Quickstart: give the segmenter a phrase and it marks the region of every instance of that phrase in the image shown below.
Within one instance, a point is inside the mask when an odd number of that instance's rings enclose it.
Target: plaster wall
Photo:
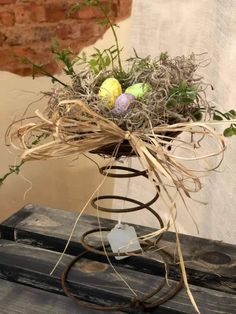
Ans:
[[[236,3],[232,0],[158,0],[152,1],[134,0],[129,43],[131,49],[132,45],[141,56],[157,56],[162,52],[167,51],[170,56],[187,55],[193,52],[198,54],[207,53],[205,58],[209,59],[209,66],[199,69],[199,73],[204,75],[206,81],[212,84],[215,90],[208,94],[208,99],[216,103],[218,107],[225,111],[236,108],[235,102],[236,96],[236,74],[235,70],[236,60]],[[227,148],[222,166],[207,177],[202,179],[203,187],[202,191],[193,197],[199,201],[208,203],[206,205],[192,201],[187,201],[188,209],[198,226],[199,234],[188,212],[182,202],[177,200],[178,209],[177,222],[180,232],[227,242],[236,243],[236,139],[234,137],[226,140]],[[150,200],[153,195],[152,187],[143,181],[137,181],[133,179],[128,182],[116,182],[114,193],[123,195],[129,185],[129,195],[145,201]],[[124,215],[121,219],[151,226],[158,226],[150,213],[144,212]],[[170,215],[168,210],[160,199],[153,207],[168,221]],[[134,167],[139,167],[138,162],[135,158],[130,164]]]

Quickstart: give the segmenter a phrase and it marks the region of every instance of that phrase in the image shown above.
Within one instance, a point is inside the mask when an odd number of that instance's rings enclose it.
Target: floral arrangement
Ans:
[[[105,18],[98,22],[106,27],[111,27],[114,37],[115,45],[102,51],[95,48],[95,52],[90,57],[83,53],[75,58],[69,49],[61,50],[56,45],[53,50],[58,60],[64,63],[64,71],[71,79],[69,85],[50,75],[55,83],[55,88],[49,93],[50,97],[44,112],[35,111],[35,116],[15,122],[8,128],[7,135],[8,143],[22,152],[20,165],[10,167],[9,172],[0,179],[1,184],[11,173],[18,173],[21,166],[27,161],[61,158],[66,156],[93,151],[105,156],[111,156],[117,159],[123,156],[127,157],[136,155],[147,172],[150,180],[160,188],[160,193],[170,211],[174,228],[177,209],[175,199],[168,191],[168,186],[174,187],[176,192],[181,198],[185,205],[185,198],[191,198],[191,193],[201,190],[202,186],[199,175],[182,161],[196,161],[216,156],[222,156],[215,169],[221,162],[225,148],[224,137],[236,135],[236,112],[233,110],[223,113],[209,103],[206,97],[206,90],[213,87],[205,83],[203,78],[197,74],[198,68],[204,65],[203,55],[179,56],[171,59],[166,52],[155,58],[147,57],[141,58],[134,49],[134,56],[125,61],[120,60],[122,51],[115,30],[117,26],[109,18],[110,5],[98,0],[86,0],[81,4],[77,4],[72,7],[72,11],[87,7],[99,7]],[[188,286],[186,274],[180,245],[177,233],[177,248],[184,282],[193,305],[198,310]],[[215,142],[215,150],[207,154],[198,154],[206,138]],[[38,71],[47,74],[42,66],[36,65],[27,59],[22,60],[32,64],[33,72]],[[217,132],[214,127],[222,123],[228,124],[222,134]],[[175,153],[179,148],[184,152],[183,156]],[[169,224],[157,233],[168,231]],[[75,72],[75,64],[79,70]]]

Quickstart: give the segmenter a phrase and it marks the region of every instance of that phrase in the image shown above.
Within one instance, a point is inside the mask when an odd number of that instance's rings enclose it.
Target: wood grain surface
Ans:
[[[195,284],[218,290],[232,293],[236,293],[236,249],[234,245],[186,235],[180,235],[181,244],[189,277],[189,282]],[[77,214],[73,212],[67,212],[62,210],[42,207],[32,205],[28,205],[1,225],[0,229],[3,238],[56,251],[62,251],[64,248],[76,218]],[[82,216],[78,223],[71,242],[67,252],[72,255],[78,255],[83,249],[79,243],[81,235],[85,232],[98,226],[97,218],[93,216]],[[149,255],[147,260],[142,259],[138,262],[132,263],[132,259],[127,261],[128,267],[140,268],[148,272],[161,272],[164,267],[155,265],[153,268]],[[175,248],[175,233],[171,232],[167,232],[159,243],[159,247],[165,248],[165,251],[173,255]],[[146,234],[154,231],[154,229],[135,225],[134,227],[139,235]],[[89,237],[89,242],[94,245],[101,245],[100,236],[98,233]],[[101,219],[101,225],[110,228],[114,227],[115,221],[107,219]],[[178,278],[178,269],[172,266],[170,275],[172,279]],[[153,258],[160,259],[158,255],[152,254]],[[145,268],[145,264],[149,265],[149,270]]]
[[[0,240],[0,278],[26,285],[53,293],[58,294],[63,294],[60,281],[60,276],[63,270],[70,261],[72,257],[68,255],[64,257],[62,262],[52,276],[49,275],[60,254],[59,253],[6,240]],[[117,278],[112,268],[107,264],[93,261],[83,258],[71,272],[68,279],[73,288],[73,292],[83,300],[88,300],[93,303],[108,305],[115,303],[126,303],[132,295],[125,285]],[[200,310],[206,313],[232,313],[236,310],[236,296],[231,295],[226,293],[196,286],[190,286]],[[137,294],[142,295],[151,289],[161,281],[163,277],[146,274],[116,266],[116,270],[129,282],[130,286],[134,288]],[[149,313],[159,313],[160,309],[164,311],[168,309],[169,313],[193,313],[193,308],[184,289],[176,297],[156,309],[153,310]],[[174,285],[175,281],[169,280],[169,285]],[[137,310],[130,310],[129,313],[137,313]],[[164,295],[167,289],[163,289],[162,294]]]
[[[103,312],[84,308],[74,303],[68,298],[64,296],[52,293],[42,290],[34,288],[24,285],[0,279],[0,314],[33,314],[41,314],[45,313],[52,314],[76,314],[80,313],[89,314],[103,314]],[[113,314],[120,314],[123,312],[117,312]]]
[[[77,226],[73,239],[65,256],[53,275],[49,275],[65,245],[77,214],[44,207],[29,205],[0,225],[1,238],[0,243],[0,278],[26,286],[45,291],[53,295],[63,295],[60,280],[62,272],[74,256],[78,255],[83,249],[79,241],[82,234],[90,229],[98,227],[96,217],[88,216],[82,217]],[[181,241],[186,261],[189,280],[194,297],[202,313],[223,313],[232,314],[236,313],[235,278],[235,246],[219,242],[204,239],[181,235]],[[68,279],[75,295],[83,300],[102,305],[110,305],[128,302],[133,296],[124,284],[117,277],[112,268],[104,257],[89,253],[81,259],[71,271]],[[111,260],[118,272],[123,276],[138,295],[142,295],[159,284],[163,279],[165,272],[159,253],[149,256],[131,257],[122,261]],[[161,306],[146,313],[195,313],[184,288],[178,295]],[[171,252],[175,244],[175,234],[168,232],[161,241],[160,246],[165,247]],[[174,287],[179,276],[178,268],[171,266],[169,284]],[[153,229],[139,226],[135,226],[137,233],[141,234],[153,231]],[[112,228],[116,222],[109,220],[101,219],[102,225]],[[99,236],[95,235],[88,240],[95,245],[101,244]],[[158,297],[165,296],[167,286],[159,293]],[[138,314],[144,312],[131,309],[126,312]],[[85,311],[80,313],[90,313]]]

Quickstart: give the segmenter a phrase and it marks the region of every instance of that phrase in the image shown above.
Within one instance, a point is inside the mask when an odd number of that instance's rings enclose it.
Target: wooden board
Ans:
[[[103,312],[84,308],[74,303],[68,298],[64,296],[52,293],[16,283],[15,283],[0,279],[0,314],[46,314],[44,313],[52,314],[79,314],[103,314]],[[116,314],[120,314],[123,312],[116,312]]]
[[[0,278],[10,281],[12,281],[56,294],[62,294],[62,291],[59,279],[62,271],[72,258],[70,255],[66,255],[53,276],[49,276],[50,272],[57,260],[60,254],[56,252],[11,241],[0,239]],[[73,269],[70,275],[69,280],[72,285],[76,295],[83,299],[99,304],[109,305],[113,302],[126,302],[131,295],[128,290],[116,276],[112,268],[106,264],[83,258],[79,264]],[[202,313],[206,314],[215,313],[224,313],[230,314],[236,313],[236,296],[227,293],[205,288],[195,286],[191,286],[195,299]],[[116,268],[135,290],[137,294],[142,294],[148,291],[152,287],[161,281],[162,277],[156,275],[146,274],[119,266]],[[145,313],[187,313],[195,313],[184,289],[179,294],[172,299],[158,308]],[[126,312],[136,314],[143,313],[142,311],[138,312],[135,308]],[[169,283],[174,286],[174,281],[170,280]]]
[[[180,234],[180,238],[185,259],[190,283],[201,286],[235,294],[236,292],[236,250],[234,245],[224,243]],[[73,212],[66,212],[61,210],[28,205],[15,215],[8,219],[0,226],[0,230],[3,238],[60,252],[64,249],[66,241],[68,238],[75,220],[78,214]],[[97,227],[97,221],[96,217],[90,216],[82,216],[76,228],[73,238],[67,251],[68,254],[75,255],[81,252],[82,248],[79,242],[81,236],[84,232]],[[131,269],[159,275],[163,275],[163,268],[162,264],[153,263],[150,259],[136,259],[135,260],[129,259],[121,266]],[[169,253],[173,253],[175,248],[175,234],[168,231],[160,242],[159,246],[165,248]],[[141,226],[134,226],[139,235],[148,233],[154,230],[150,228]],[[116,222],[106,219],[101,219],[101,225],[112,228]],[[170,278],[175,279],[179,279],[179,273],[177,268],[171,267]],[[99,234],[91,236],[90,241],[93,244],[99,244]],[[154,255],[153,257],[160,258]],[[101,261],[105,261],[100,258]]]

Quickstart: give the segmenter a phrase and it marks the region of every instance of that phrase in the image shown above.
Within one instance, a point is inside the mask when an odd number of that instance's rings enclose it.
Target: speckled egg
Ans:
[[[124,112],[128,110],[129,104],[136,98],[131,94],[124,93],[122,94],[116,98],[116,99],[113,110],[114,112],[115,113],[119,113],[117,114]]]
[[[135,98],[139,99],[143,97],[144,97],[147,92],[151,91],[151,86],[149,84],[145,83],[137,83],[129,87],[125,90],[125,93],[130,94],[132,94]]]
[[[104,100],[105,105],[109,108],[111,109],[113,106],[116,98],[122,93],[122,89],[120,84],[119,81],[114,78],[107,78],[102,84],[99,90],[99,97]]]

